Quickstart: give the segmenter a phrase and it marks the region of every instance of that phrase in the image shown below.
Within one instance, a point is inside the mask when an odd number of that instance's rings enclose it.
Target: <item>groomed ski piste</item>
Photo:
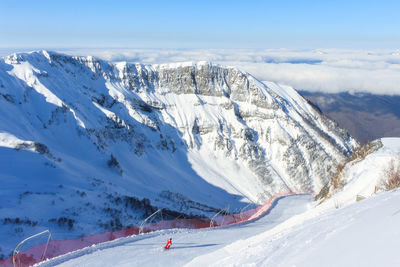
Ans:
[[[400,190],[387,192],[337,210],[328,203],[319,207],[314,207],[315,202],[307,195],[298,195],[281,198],[267,214],[255,222],[227,227],[190,230],[186,229],[178,229],[166,230],[124,238],[90,247],[61,256],[37,265],[42,267],[47,266],[197,266],[386,266],[400,266],[400,259],[397,250],[400,245]],[[164,251],[163,246],[171,236],[172,248]]]
[[[156,231],[156,232],[128,237],[97,245],[63,255],[43,263],[36,266],[107,266],[181,266],[189,264],[199,256],[205,256],[210,253],[217,251],[235,242],[246,239],[271,229],[295,215],[305,212],[309,207],[312,202],[313,197],[309,195],[293,195],[280,198],[274,202],[271,209],[259,219],[255,221],[231,226],[213,228],[197,229],[175,229]],[[172,247],[166,251],[163,247],[169,238],[172,238]]]

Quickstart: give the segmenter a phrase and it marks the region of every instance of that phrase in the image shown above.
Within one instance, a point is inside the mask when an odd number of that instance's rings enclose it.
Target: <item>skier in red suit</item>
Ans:
[[[172,238],[170,238],[167,242],[167,243],[164,248],[167,249],[169,249],[171,247],[172,243]]]

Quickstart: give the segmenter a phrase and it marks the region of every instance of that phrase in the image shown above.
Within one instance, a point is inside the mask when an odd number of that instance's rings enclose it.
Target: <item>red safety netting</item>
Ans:
[[[17,262],[19,266],[29,266],[44,260],[43,258],[43,252],[46,251],[45,258],[52,258],[58,256],[87,247],[120,238],[139,234],[139,227],[133,227],[113,232],[108,232],[87,236],[80,238],[64,240],[52,240],[47,244],[40,244],[18,254]],[[209,227],[226,226],[239,223],[248,222],[256,219],[267,213],[270,209],[275,201],[281,197],[293,194],[291,191],[277,194],[272,197],[263,205],[235,214],[221,215],[214,218],[188,219],[184,219],[166,220],[154,223],[147,224],[141,227],[140,232],[145,233],[166,229],[180,228],[195,229],[205,228]],[[10,258],[0,261],[0,266],[13,266],[13,260],[11,256]]]

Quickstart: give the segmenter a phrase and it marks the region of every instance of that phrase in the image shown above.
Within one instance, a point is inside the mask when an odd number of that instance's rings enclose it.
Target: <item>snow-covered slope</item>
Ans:
[[[335,188],[331,184],[325,201],[329,202],[338,207],[352,204],[358,200],[370,197],[381,191],[382,191],[382,183],[391,165],[397,168],[398,163],[400,163],[400,138],[382,138],[374,141],[361,148],[366,153],[358,153],[366,156],[358,157],[353,157],[354,159],[348,162],[344,167],[337,179],[342,186]]]
[[[236,69],[204,62],[157,65],[128,64],[123,62],[113,64],[90,57],[74,57],[45,51],[11,55],[0,60],[0,200],[1,246],[11,247],[24,237],[46,228],[52,228],[57,239],[121,228],[136,224],[158,207],[170,209],[163,214],[173,217],[179,212],[198,215],[211,214],[228,204],[235,210],[250,202],[261,203],[275,193],[288,190],[311,193],[318,192],[334,172],[334,166],[350,154],[357,145],[356,141],[334,123],[315,110],[291,88],[271,83],[263,84],[249,74]]]
[[[305,213],[293,217],[272,229],[244,240],[237,241],[228,246],[208,254],[195,258],[187,266],[295,266],[301,267],[326,266],[340,266],[344,267],[359,266],[369,267],[382,266],[392,267],[400,266],[400,258],[398,251],[400,244],[400,190],[380,194],[379,195],[340,209],[331,209],[327,212],[321,212],[318,208],[311,209]]]
[[[400,258],[397,252],[400,242],[400,212],[399,208],[400,190],[387,192],[342,208],[337,209],[325,203],[313,208],[310,196],[290,196],[280,200],[270,213],[253,223],[232,227],[196,230],[174,229],[120,239],[69,253],[38,265],[40,266],[126,266],[283,266],[341,266],[345,267],[360,266],[381,266],[394,267],[400,265]],[[172,248],[167,252],[161,248],[170,237],[174,238]]]

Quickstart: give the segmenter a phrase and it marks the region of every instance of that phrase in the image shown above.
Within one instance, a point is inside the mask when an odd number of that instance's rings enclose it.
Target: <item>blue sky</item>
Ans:
[[[44,0],[0,0],[0,48],[47,48],[109,47],[152,48],[338,48],[388,48],[392,49],[400,47],[400,1],[372,1],[368,0],[360,1],[315,1],[305,0],[291,1],[287,0],[263,1],[250,0],[234,1],[216,0],[212,1],[170,0],[159,1],[89,0],[84,1]]]

